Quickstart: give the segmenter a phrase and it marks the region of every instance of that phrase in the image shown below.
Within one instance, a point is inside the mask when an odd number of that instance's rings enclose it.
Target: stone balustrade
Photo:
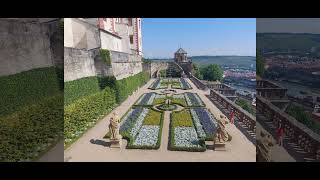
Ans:
[[[305,156],[311,157],[317,160],[320,160],[320,135],[315,133],[303,124],[299,122],[295,119],[279,109],[279,108],[263,97],[259,96],[257,96],[257,111],[267,118],[268,119],[272,121],[276,127],[281,119],[281,121],[284,127],[284,131],[290,142],[294,142],[295,143],[302,149],[308,153]]]

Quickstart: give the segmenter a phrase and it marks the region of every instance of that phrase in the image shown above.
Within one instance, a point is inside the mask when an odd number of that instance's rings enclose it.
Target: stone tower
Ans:
[[[174,57],[174,61],[178,63],[184,62],[188,62],[187,56],[187,52],[181,48],[180,48],[175,52]]]

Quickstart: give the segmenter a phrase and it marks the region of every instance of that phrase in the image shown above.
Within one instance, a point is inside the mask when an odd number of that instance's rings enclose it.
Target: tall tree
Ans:
[[[201,69],[201,74],[203,75],[203,79],[206,80],[213,81],[220,80],[218,81],[222,80],[223,74],[223,70],[216,64],[210,64],[210,65]]]

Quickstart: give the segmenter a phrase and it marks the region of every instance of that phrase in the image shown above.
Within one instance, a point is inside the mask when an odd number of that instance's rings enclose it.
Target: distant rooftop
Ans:
[[[187,52],[181,48],[179,48],[176,52],[176,53],[183,54],[187,54]]]

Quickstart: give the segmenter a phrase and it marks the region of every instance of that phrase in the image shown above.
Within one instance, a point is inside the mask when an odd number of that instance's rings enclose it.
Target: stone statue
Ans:
[[[119,132],[120,128],[120,119],[117,115],[116,112],[113,112],[112,117],[110,119],[109,129],[110,133],[110,140],[111,146],[109,147],[115,147],[120,148],[121,146],[121,141],[122,137]]]
[[[273,146],[274,144],[271,135],[263,132],[261,130],[260,135],[260,136],[261,137],[257,138],[257,146],[256,150],[257,158],[257,162],[270,162],[271,160],[271,149]]]

